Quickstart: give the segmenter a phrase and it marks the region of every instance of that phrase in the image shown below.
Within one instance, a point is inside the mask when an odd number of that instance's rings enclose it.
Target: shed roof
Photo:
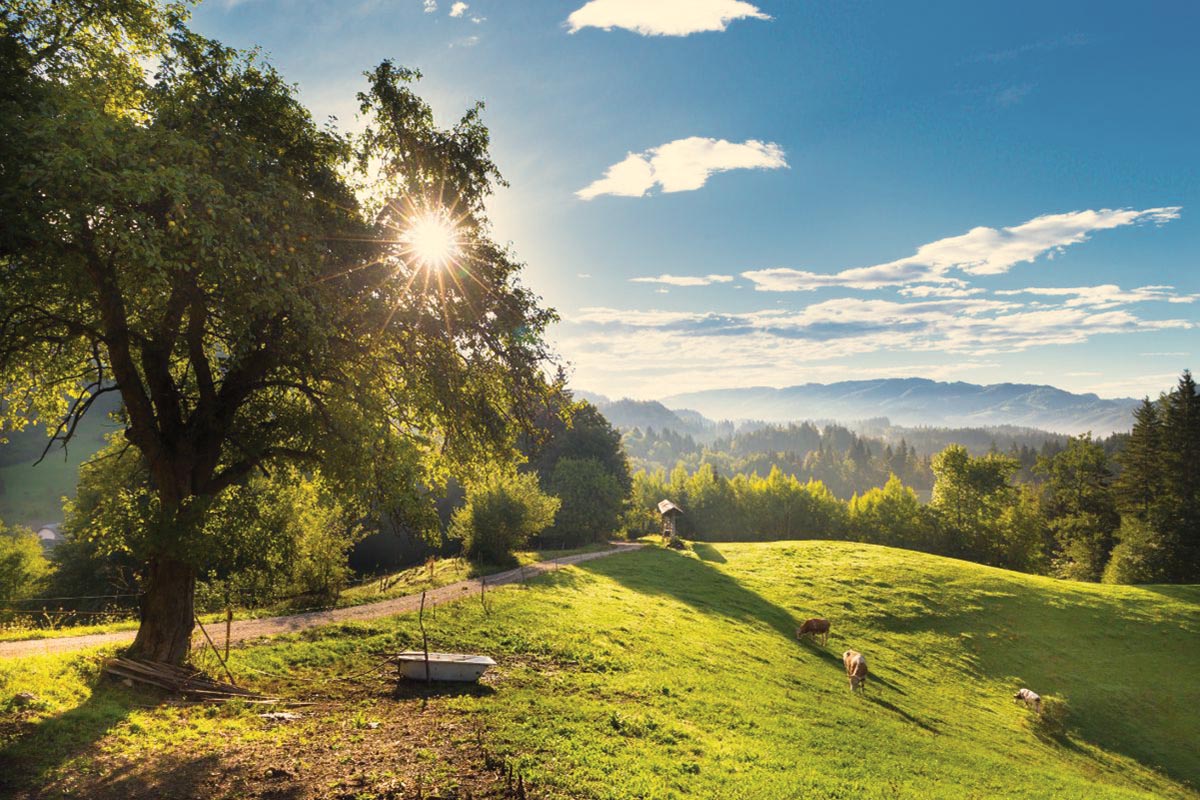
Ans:
[[[684,512],[681,509],[668,499],[664,499],[658,503],[657,507],[660,515],[666,515],[673,512],[674,513],[682,514]]]

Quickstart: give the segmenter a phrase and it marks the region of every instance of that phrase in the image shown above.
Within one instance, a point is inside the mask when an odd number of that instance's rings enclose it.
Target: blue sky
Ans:
[[[496,160],[512,185],[491,204],[495,233],[528,264],[524,280],[563,316],[552,336],[578,387],[612,396],[656,397],[696,389],[917,375],[947,380],[1046,383],[1107,396],[1157,395],[1200,353],[1200,103],[1200,4],[1193,2],[816,2],[757,0],[206,0],[193,16],[199,31],[238,46],[262,45],[318,116],[334,115],[351,128],[362,72],[386,57],[425,72],[420,90],[446,124],[476,99],[485,100]]]

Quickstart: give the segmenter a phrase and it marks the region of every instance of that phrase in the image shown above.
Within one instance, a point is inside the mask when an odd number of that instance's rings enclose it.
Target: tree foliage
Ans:
[[[204,608],[263,605],[277,599],[303,596],[314,602],[335,598],[350,575],[346,554],[361,535],[361,526],[318,471],[306,472],[286,465],[268,475],[258,474],[212,499],[200,521],[201,530],[174,544],[180,556],[204,565],[198,574],[198,596]],[[136,589],[137,556],[152,545],[145,540],[154,533],[153,520],[159,516],[159,502],[140,452],[116,440],[83,467],[76,498],[66,502],[65,542],[54,551],[55,585],[64,594],[93,594]],[[204,552],[192,555],[185,548],[202,544]]]
[[[32,530],[19,526],[8,527],[0,520],[0,604],[5,605],[36,596],[46,586],[50,568],[37,535]],[[0,606],[0,619],[5,615],[5,609]]]
[[[466,557],[491,563],[503,563],[511,558],[513,552],[526,544],[553,524],[560,505],[559,499],[543,492],[535,474],[493,470],[469,484],[466,503],[454,512],[449,535],[462,541]]]
[[[538,538],[543,542],[564,548],[607,540],[614,535],[619,525],[627,494],[614,474],[601,461],[591,458],[561,458],[555,465],[546,483],[547,491],[559,499],[561,504],[553,524]]]
[[[1165,393],[1156,401],[1145,400],[1137,413],[1127,446],[1119,459],[1122,472],[1116,484],[1116,494],[1123,520],[1113,558],[1117,565],[1104,574],[1106,580],[1121,580],[1134,575],[1141,582],[1200,582],[1200,393],[1190,372],[1185,371],[1172,391]]]
[[[26,0],[3,11],[0,185],[0,384],[7,388],[0,423],[17,429],[32,419],[57,420],[54,439],[65,443],[98,396],[121,393],[125,440],[141,454],[152,498],[141,498],[138,557],[146,562],[142,627],[134,649],[144,656],[179,661],[187,648],[194,578],[208,566],[210,530],[204,521],[216,498],[258,473],[291,463],[314,467],[364,510],[436,481],[450,464],[510,456],[519,411],[545,392],[543,330],[554,318],[518,280],[519,263],[491,239],[483,204],[499,178],[478,104],[448,129],[436,127],[430,107],[411,90],[420,74],[385,62],[370,72],[358,102],[368,128],[356,137],[316,124],[283,77],[256,54],[235,51],[186,30],[180,9],[137,0],[76,4]],[[433,216],[453,224],[454,263],[428,264],[407,233]],[[158,59],[153,81],[143,74],[138,57]]]
[[[1042,489],[1042,504],[1043,512],[1057,541],[1058,557],[1056,571],[1064,577],[1082,580],[1096,581],[1100,579],[1115,543],[1114,535],[1121,522],[1112,488],[1113,476],[1105,450],[1088,435],[1071,438],[1065,450],[1050,459],[1040,459],[1036,470],[1046,479]]]

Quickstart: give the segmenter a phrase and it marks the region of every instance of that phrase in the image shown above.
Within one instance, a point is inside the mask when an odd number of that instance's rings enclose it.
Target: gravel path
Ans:
[[[414,594],[368,604],[282,616],[236,621],[231,626],[230,640],[235,643],[251,639],[294,632],[339,622],[368,620],[416,611],[420,608],[421,594]],[[611,549],[562,557],[539,562],[492,575],[452,583],[426,592],[426,606],[444,604],[479,592],[484,580],[489,588],[518,582],[558,568],[641,548],[640,544],[613,543]],[[136,632],[131,631],[0,643],[0,659],[68,652],[97,646],[132,642]],[[224,640],[224,627],[218,623],[219,631],[210,630],[210,634]]]

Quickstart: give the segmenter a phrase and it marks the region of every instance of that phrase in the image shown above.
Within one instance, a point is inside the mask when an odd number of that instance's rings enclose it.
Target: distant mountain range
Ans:
[[[850,381],[827,384],[806,384],[782,388],[752,387],[701,391],[666,396],[659,402],[609,401],[603,396],[580,393],[597,404],[615,426],[669,428],[683,432],[700,432],[715,424],[708,419],[778,422],[809,420],[831,420],[843,423],[885,417],[894,425],[952,427],[1020,426],[1076,435],[1087,431],[1099,436],[1130,430],[1133,410],[1139,401],[1130,398],[1104,399],[1094,394],[1075,394],[1047,385],[1013,384],[978,385],[962,382],[949,383],[917,378]]]

